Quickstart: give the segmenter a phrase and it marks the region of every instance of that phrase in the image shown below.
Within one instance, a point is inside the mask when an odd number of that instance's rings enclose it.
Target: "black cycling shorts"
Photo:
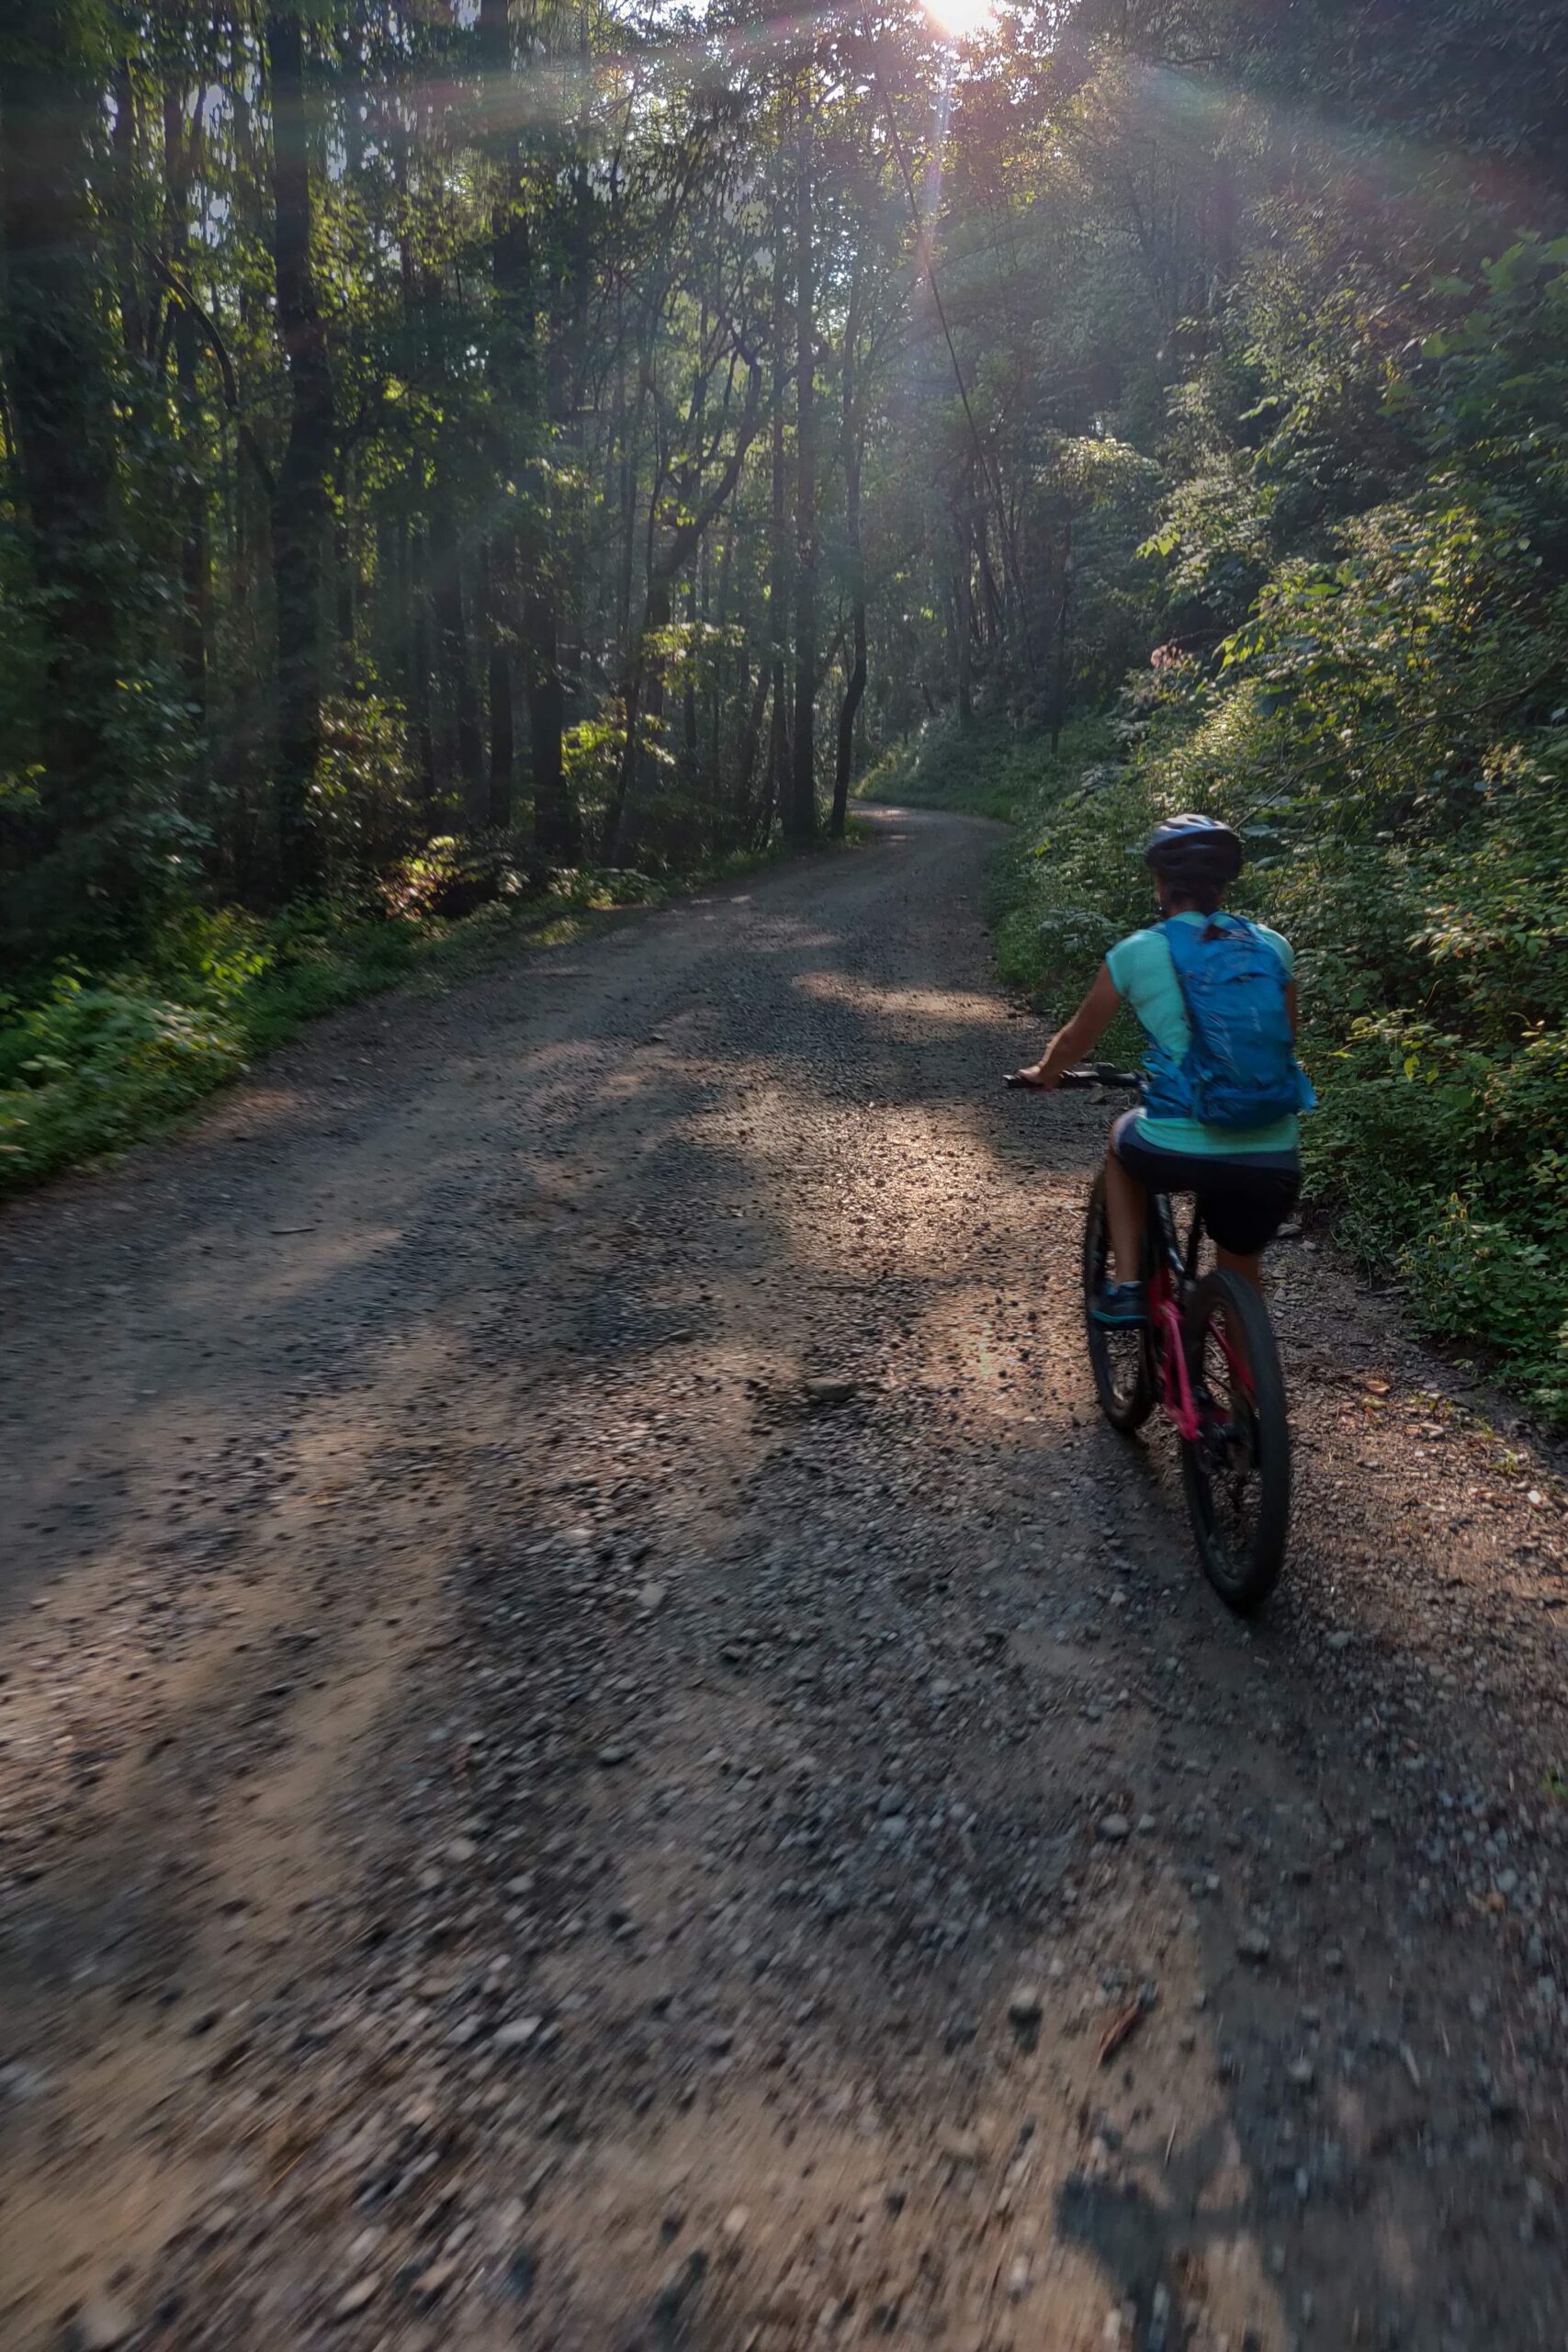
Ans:
[[[1263,1251],[1295,1206],[1301,1187],[1300,1156],[1292,1152],[1252,1153],[1222,1158],[1167,1150],[1142,1141],[1136,1133],[1140,1114],[1131,1110],[1116,1123],[1111,1148],[1129,1173],[1154,1192],[1194,1193],[1205,1227],[1217,1245],[1236,1255],[1252,1256]]]

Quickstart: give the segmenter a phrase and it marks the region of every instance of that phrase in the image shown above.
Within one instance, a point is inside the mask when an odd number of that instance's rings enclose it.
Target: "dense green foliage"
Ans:
[[[1568,25],[1549,9],[1363,7],[1352,0],[1293,9],[1171,4],[1074,11],[1074,96],[1043,145],[1010,114],[1018,266],[1052,288],[1022,311],[1036,339],[1035,445],[1055,463],[1046,421],[1092,383],[1100,435],[1149,520],[1137,546],[1100,527],[1085,581],[1060,597],[1072,628],[1064,687],[1008,658],[977,683],[974,728],[945,720],[872,786],[1021,816],[998,907],[1001,966],[1054,1013],[1066,1011],[1113,937],[1148,916],[1138,847],[1159,814],[1198,807],[1240,824],[1254,852],[1241,901],[1290,933],[1301,955],[1306,1051],[1324,1104],[1307,1130],[1313,1190],[1367,1262],[1393,1270],[1425,1326],[1501,1363],[1536,1406],[1568,1419],[1568,202],[1553,132],[1568,83]],[[1133,628],[1143,641],[1114,692],[1102,684]],[[1080,746],[1072,729],[1094,712],[1103,733]],[[1068,720],[1055,758],[1041,722]]]
[[[1244,901],[1285,930],[1302,950],[1307,1048],[1325,1102],[1309,1132],[1313,1181],[1355,1247],[1398,1268],[1429,1328],[1500,1351],[1540,1407],[1568,1416],[1568,243],[1523,242],[1437,294],[1455,316],[1382,363],[1373,432],[1401,451],[1382,495],[1280,547],[1238,623],[1209,655],[1173,654],[1122,697],[1118,761],[1039,802],[1002,932],[1003,966],[1015,977],[1076,986],[1117,929],[1141,918],[1147,896],[1135,849],[1158,811],[1203,807],[1244,827],[1257,853]],[[1179,485],[1160,538],[1172,599],[1187,600],[1209,542]],[[1292,405],[1251,455],[1247,478],[1269,483],[1269,523],[1299,481]],[[1316,348],[1346,331],[1317,316]],[[1233,326],[1256,334],[1240,302]]]
[[[539,0],[247,0],[214,11],[186,0],[22,0],[0,15],[0,1073],[8,1101],[0,1184],[135,1131],[143,1114],[230,1071],[256,1036],[200,943],[220,932],[266,939],[274,984],[298,940],[338,935],[355,985],[400,963],[375,924],[437,922],[514,886],[572,894],[575,876],[613,869],[617,898],[661,877],[842,827],[850,772],[919,710],[907,608],[925,536],[893,481],[893,408],[929,375],[932,322],[913,321],[918,202],[945,53],[901,6],[822,28]]]
[[[1038,736],[1016,729],[1004,719],[989,717],[963,729],[947,718],[903,740],[868,771],[857,787],[864,797],[883,804],[942,808],[1012,824],[1032,818],[1042,794],[1053,794],[1065,783],[1075,781],[1089,762],[1108,754],[1112,741],[1107,723],[1098,717],[1070,722],[1055,754]]]
[[[310,1020],[408,979],[441,984],[481,971],[492,957],[570,936],[586,916],[614,907],[660,902],[682,886],[660,877],[581,867],[534,885],[494,847],[477,854],[469,844],[437,840],[399,872],[397,906],[375,910],[310,902],[266,918],[228,910],[175,915],[146,937],[139,961],[99,974],[82,965],[56,967],[48,989],[26,1001],[0,1000],[0,1194],[20,1188],[85,1159],[129,1145],[194,1103]],[[735,854],[709,863],[694,878],[743,872],[757,856]]]

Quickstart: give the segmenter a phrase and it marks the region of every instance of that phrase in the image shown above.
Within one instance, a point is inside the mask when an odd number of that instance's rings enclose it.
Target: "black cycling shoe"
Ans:
[[[1109,1283],[1093,1297],[1089,1314],[1096,1324],[1113,1329],[1134,1329],[1141,1328],[1147,1323],[1147,1306],[1145,1287],[1142,1282],[1122,1283]]]

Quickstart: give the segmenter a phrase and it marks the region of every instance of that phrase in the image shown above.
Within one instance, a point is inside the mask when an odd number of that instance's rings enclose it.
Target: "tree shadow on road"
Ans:
[[[1324,2343],[1397,2322],[1422,2351],[1552,2307],[1555,2256],[1517,2237],[1516,2121],[1475,2099],[1472,2069],[1498,2036],[1468,2018],[1462,1996],[1495,1976],[1491,1928],[1411,1910],[1412,1861],[1432,1792],[1379,1758],[1388,1819],[1368,1818],[1360,1719],[1382,1690],[1325,1669],[1325,1619],[1359,1632],[1343,1523],[1313,1509],[1357,1442],[1316,1425],[1292,1592],[1255,1634],[1235,1627],[1199,1582],[1157,1442],[1130,1449],[1093,1420],[1074,1294],[1078,1204],[1101,1122],[1080,1105],[1020,1106],[994,1091],[1019,1036],[985,987],[975,924],[896,889],[870,924],[848,860],[812,899],[714,922],[714,956],[594,1001],[589,1035],[529,1035],[521,984],[470,1002],[463,1050],[495,1066],[495,1102],[422,1125],[423,1148],[362,1159],[353,1210],[386,1238],[343,1252],[310,1236],[232,1272],[271,1426],[289,1337],[325,1334],[289,1418],[356,1444],[340,1492],[284,1513],[214,1479],[188,1556],[159,1555],[157,1581],[191,1604],[194,1674],[168,1685],[102,1815],[39,1796],[41,1875],[21,1883],[7,1930],[57,1905],[63,1934],[28,2030],[113,2049],[112,2007],[60,2024],[73,1975],[137,1892],[129,2018],[150,2032],[210,1905],[209,1848],[286,1751],[301,1702],[354,1665],[384,1601],[417,1589],[417,1632],[374,1725],[332,1762],[332,1842],[294,1952],[264,1962],[277,2018],[226,2036],[197,2105],[254,2092],[291,2152],[279,2273],[328,2278],[388,2165],[352,2158],[380,2091],[343,2092],[342,2041],[279,2042],[299,2020],[352,2017],[370,1975],[400,2080],[426,2068],[449,2087],[445,2130],[400,2125],[397,2159],[442,2218],[523,2180],[562,2344],[630,2341],[696,2239],[707,2257],[668,2340],[796,2352],[823,2319],[918,2343],[1100,2343],[1108,2310],[1281,2347],[1314,2293]],[[243,1444],[254,1396],[209,1400],[205,1363],[173,1353],[155,1396],[118,1406],[142,1455],[186,1413]],[[180,1179],[135,1262],[138,1312],[159,1296],[158,1251],[184,1233],[220,1251],[236,1204],[205,1198],[212,1169]],[[321,1139],[309,1128],[244,1175],[240,1207],[286,1224]],[[135,1542],[145,1487],[102,1513],[76,1600]],[[243,1658],[196,1614],[239,1600],[254,1579],[263,1638]],[[182,1815],[181,1761],[209,1743],[229,1811]],[[1158,1995],[1124,2054],[1102,2068],[1100,2038],[1148,1979]],[[491,2032],[514,2011],[540,2020],[536,2047],[484,2073]],[[107,1204],[84,1242],[93,1276],[125,1265]],[[802,1374],[835,1370],[855,1388],[841,1408],[808,1405]],[[1041,1990],[1043,2026],[1029,2042],[1008,2014],[1021,1978]],[[267,1689],[284,1691],[224,1765],[221,1744]],[[304,1618],[321,1631],[308,1671],[277,1661]],[[1488,2244],[1442,2237],[1467,2199],[1488,2217]],[[1425,1670],[1380,1623],[1379,1677]],[[1268,1966],[1238,1960],[1238,1935],[1267,1921]],[[157,1652],[144,1625],[125,1642],[140,1670]]]

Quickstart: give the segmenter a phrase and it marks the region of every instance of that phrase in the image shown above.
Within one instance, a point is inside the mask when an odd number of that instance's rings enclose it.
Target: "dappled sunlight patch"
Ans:
[[[273,1130],[296,1133],[301,1124],[330,1114],[319,1090],[278,1078],[275,1071],[248,1079],[242,1097],[222,1098],[208,1114],[209,1133],[238,1130],[240,1139],[247,1140]]]
[[[748,922],[739,945],[746,957],[768,959],[796,953],[842,955],[847,943],[844,929],[828,924],[819,914],[796,913],[767,902],[764,921]],[[686,923],[694,910],[708,923],[729,920],[729,906],[748,907],[763,904],[749,897],[732,901],[690,900],[677,919]],[[629,932],[623,935],[630,944],[636,935]]]
[[[1416,2299],[1324,2146],[1363,2147],[1338,2101],[1337,1977],[1315,1982],[1316,1932],[1361,1905],[1343,1987],[1383,2015],[1378,1910],[1399,1869],[1386,1839],[1320,1867],[1329,1799],[1366,1792],[1354,1713],[1312,1646],[1308,1577],[1254,1639],[1212,1605],[1150,1462],[1093,1420],[1077,1292],[1083,1188],[1104,1137],[1098,1113],[993,1092],[1011,1032],[934,884],[926,925],[889,944],[889,890],[850,937],[876,989],[811,992],[777,961],[756,984],[746,922],[721,972],[709,953],[586,972],[575,1047],[478,994],[384,1166],[345,1138],[329,1184],[375,1243],[275,1297],[273,1409],[215,1302],[225,1369],[210,1397],[122,1398],[76,1444],[135,1430],[134,1536],[177,1534],[154,1450],[197,1426],[211,1485],[187,1516],[192,1551],[149,1555],[130,1611],[106,1534],[70,1603],[140,1675],[78,1685],[88,1717],[126,1710],[92,1843],[50,1871],[90,1893],[151,1883],[182,1955],[119,2013],[146,2078],[102,2077],[121,2115],[96,2118],[91,2075],[72,2076],[85,2209],[114,2248],[110,2191],[131,2163],[198,2141],[212,2174],[252,2164],[268,2232],[266,2278],[239,2232],[150,2262],[145,2304],[177,2282],[197,2324],[229,2290],[240,2244],[269,2336],[342,2295],[377,2227],[380,2334],[428,2290],[443,2343],[533,2331],[606,2344],[655,2324],[705,2345],[789,2352],[827,2332],[1067,2352],[1155,2336],[1283,2344],[1314,2288],[1320,2330],[1348,2343],[1351,2295]],[[129,1322],[128,1389],[157,1346],[167,1258],[151,1223]],[[1436,1938],[1412,1918],[1416,1963],[1387,1996],[1422,2004],[1421,2064],[1437,2043]],[[315,1143],[264,1194],[272,1223],[310,1222]],[[26,2194],[42,2217],[72,2196],[71,2169],[29,2143]],[[352,1341],[318,1369],[278,1344],[312,1309]],[[1401,2228],[1447,2193],[1413,2143],[1399,2181]],[[430,2195],[460,2237],[461,2266],[442,2272],[420,2217]],[[86,1237],[92,1275],[115,1278],[122,1232],[107,1216]],[[1311,2094],[1283,2070],[1308,2047],[1307,2000],[1325,2018]],[[80,1958],[105,1943],[87,1904],[59,1906]],[[1339,1595],[1337,1541],[1317,1532],[1307,1574]],[[1262,1913],[1273,1965],[1238,1965],[1238,1934]],[[21,1662],[40,1736],[56,1730],[33,1653]],[[152,1690],[159,1622],[191,1646]],[[324,1237],[257,1232],[248,1247],[309,1253]],[[169,2026],[152,2006],[164,1981],[184,1986]],[[43,1623],[68,1667],[79,1627]]]
[[[994,1029],[996,1019],[995,1001],[982,993],[944,987],[879,987],[859,977],[834,970],[818,970],[799,974],[793,984],[804,993],[824,1002],[840,1003],[906,1027],[912,1040],[918,1040],[920,1030],[933,1025]]]
[[[258,1314],[300,1298],[315,1286],[370,1267],[378,1257],[393,1258],[408,1245],[410,1232],[403,1227],[333,1223],[327,1217],[312,1218],[309,1204],[302,1204],[288,1226],[269,1231],[247,1250],[247,1267],[243,1289],[234,1299],[229,1329],[232,1332]],[[211,1313],[212,1272],[193,1268],[174,1295],[190,1319],[187,1327],[193,1338],[203,1327],[203,1313]]]
[[[85,1725],[114,1722],[120,1705],[143,1721],[177,1716],[228,1674],[271,1609],[290,1605],[288,1581],[321,1533],[321,1516],[364,1490],[380,1440],[367,1422],[328,1420],[307,1408],[281,1443],[257,1437],[265,1453],[239,1456],[230,1448],[221,1461],[192,1445],[158,1465],[146,1462],[134,1474],[139,1483],[163,1471],[158,1539],[152,1544],[118,1524],[52,1577],[47,1597],[23,1622],[28,1632],[11,1644],[19,1664],[0,1702],[7,1766],[51,1754],[64,1771]],[[2,1775],[17,1803],[31,1803],[38,1792]],[[243,1519],[229,1509],[240,1495],[246,1503]]]

